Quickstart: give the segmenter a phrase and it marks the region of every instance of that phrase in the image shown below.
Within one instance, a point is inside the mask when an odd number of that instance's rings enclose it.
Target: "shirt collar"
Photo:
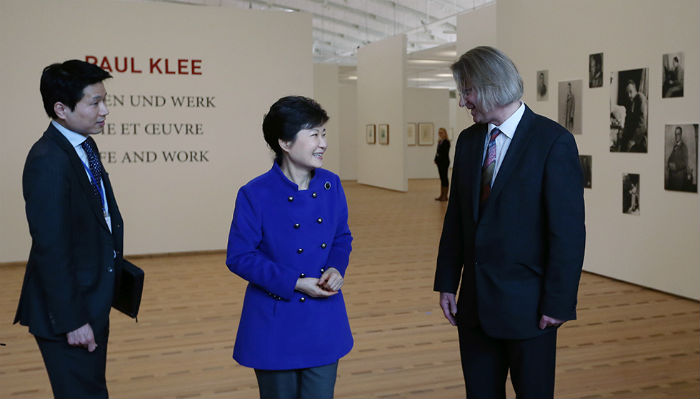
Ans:
[[[54,120],[50,121],[56,129],[68,140],[73,147],[78,147],[88,138],[80,134],[73,132],[60,124]]]
[[[519,123],[523,116],[525,109],[525,105],[522,101],[519,108],[507,119],[499,126],[497,126],[491,123],[488,124],[488,132],[490,132],[496,127],[504,134],[510,139],[512,139]]]

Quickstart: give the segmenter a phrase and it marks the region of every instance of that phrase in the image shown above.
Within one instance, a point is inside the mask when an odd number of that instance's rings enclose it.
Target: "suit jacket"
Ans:
[[[60,340],[65,338],[65,334],[89,322],[97,340],[107,338],[109,313],[114,293],[115,276],[119,270],[123,246],[123,223],[107,173],[104,171],[103,179],[112,225],[112,234],[105,221],[100,201],[94,194],[84,167],[73,146],[51,123],[44,134],[32,147],[27,157],[23,174],[23,191],[26,212],[32,243],[17,311],[14,322],[28,326],[31,333],[42,338]]]
[[[435,291],[456,293],[461,280],[457,319],[460,324],[479,325],[491,337],[510,339],[523,339],[536,336],[544,332],[537,327],[541,314],[563,320],[576,319],[576,297],[583,262],[585,238],[582,173],[574,137],[557,123],[533,113],[527,106],[493,184],[491,194],[480,214],[479,205],[482,161],[487,124],[476,124],[461,132],[456,146],[451,191],[440,243],[434,287]]]
[[[353,341],[342,293],[325,298],[314,298],[294,290],[298,277],[320,278],[326,267],[335,267],[343,276],[349,263],[352,238],[348,225],[348,210],[345,196],[339,177],[325,169],[316,169],[308,189],[299,191],[298,186],[288,179],[276,163],[269,171],[244,185],[238,192],[228,243],[226,263],[230,270],[249,282],[246,292],[232,357],[242,365],[259,369],[282,370],[315,367],[334,363],[352,349]]]

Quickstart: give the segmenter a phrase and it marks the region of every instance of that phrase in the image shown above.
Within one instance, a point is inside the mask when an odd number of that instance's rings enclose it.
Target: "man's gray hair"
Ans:
[[[478,105],[483,111],[488,112],[496,107],[504,106],[521,99],[523,95],[523,81],[517,69],[512,60],[499,50],[489,46],[481,46],[472,49],[463,54],[451,67],[452,72],[459,92],[462,96],[466,89],[470,88],[476,92]]]

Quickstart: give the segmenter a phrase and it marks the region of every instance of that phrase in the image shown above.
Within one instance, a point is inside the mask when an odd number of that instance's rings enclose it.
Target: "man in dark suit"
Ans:
[[[440,305],[450,324],[458,326],[460,348],[467,395],[471,398],[505,398],[505,383],[509,371],[518,398],[553,398],[557,327],[566,321],[575,319],[576,298],[584,254],[585,233],[582,173],[573,136],[557,123],[534,113],[521,101],[523,90],[522,80],[514,64],[505,54],[491,47],[477,47],[464,54],[451,66],[460,94],[460,105],[470,110],[475,123],[460,134],[456,147],[450,196],[440,243],[434,287],[440,294]],[[459,299],[455,298],[461,280]]]
[[[52,64],[43,70],[40,85],[44,108],[52,120],[43,135],[32,147],[27,157],[23,174],[23,192],[32,243],[15,321],[27,326],[35,337],[43,357],[55,397],[108,397],[105,374],[110,309],[114,294],[115,280],[122,256],[123,240],[123,225],[108,175],[103,169],[95,143],[90,136],[102,132],[108,112],[105,102],[106,92],[102,81],[112,76],[97,66],[78,60],[71,60],[60,64]]]

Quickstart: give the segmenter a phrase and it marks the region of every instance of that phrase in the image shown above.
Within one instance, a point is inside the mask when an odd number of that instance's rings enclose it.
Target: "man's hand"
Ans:
[[[564,323],[564,321],[562,320],[557,319],[544,315],[542,315],[539,324],[539,328],[542,329],[552,326],[556,327]]]
[[[88,323],[73,331],[67,333],[67,340],[69,345],[74,346],[78,346],[85,347],[89,352],[93,352],[96,349],[97,345],[95,341],[93,331],[89,323]]]
[[[451,325],[456,326],[455,316],[457,312],[457,307],[455,298],[455,294],[446,292],[440,292],[440,306],[446,319],[450,322]]]

